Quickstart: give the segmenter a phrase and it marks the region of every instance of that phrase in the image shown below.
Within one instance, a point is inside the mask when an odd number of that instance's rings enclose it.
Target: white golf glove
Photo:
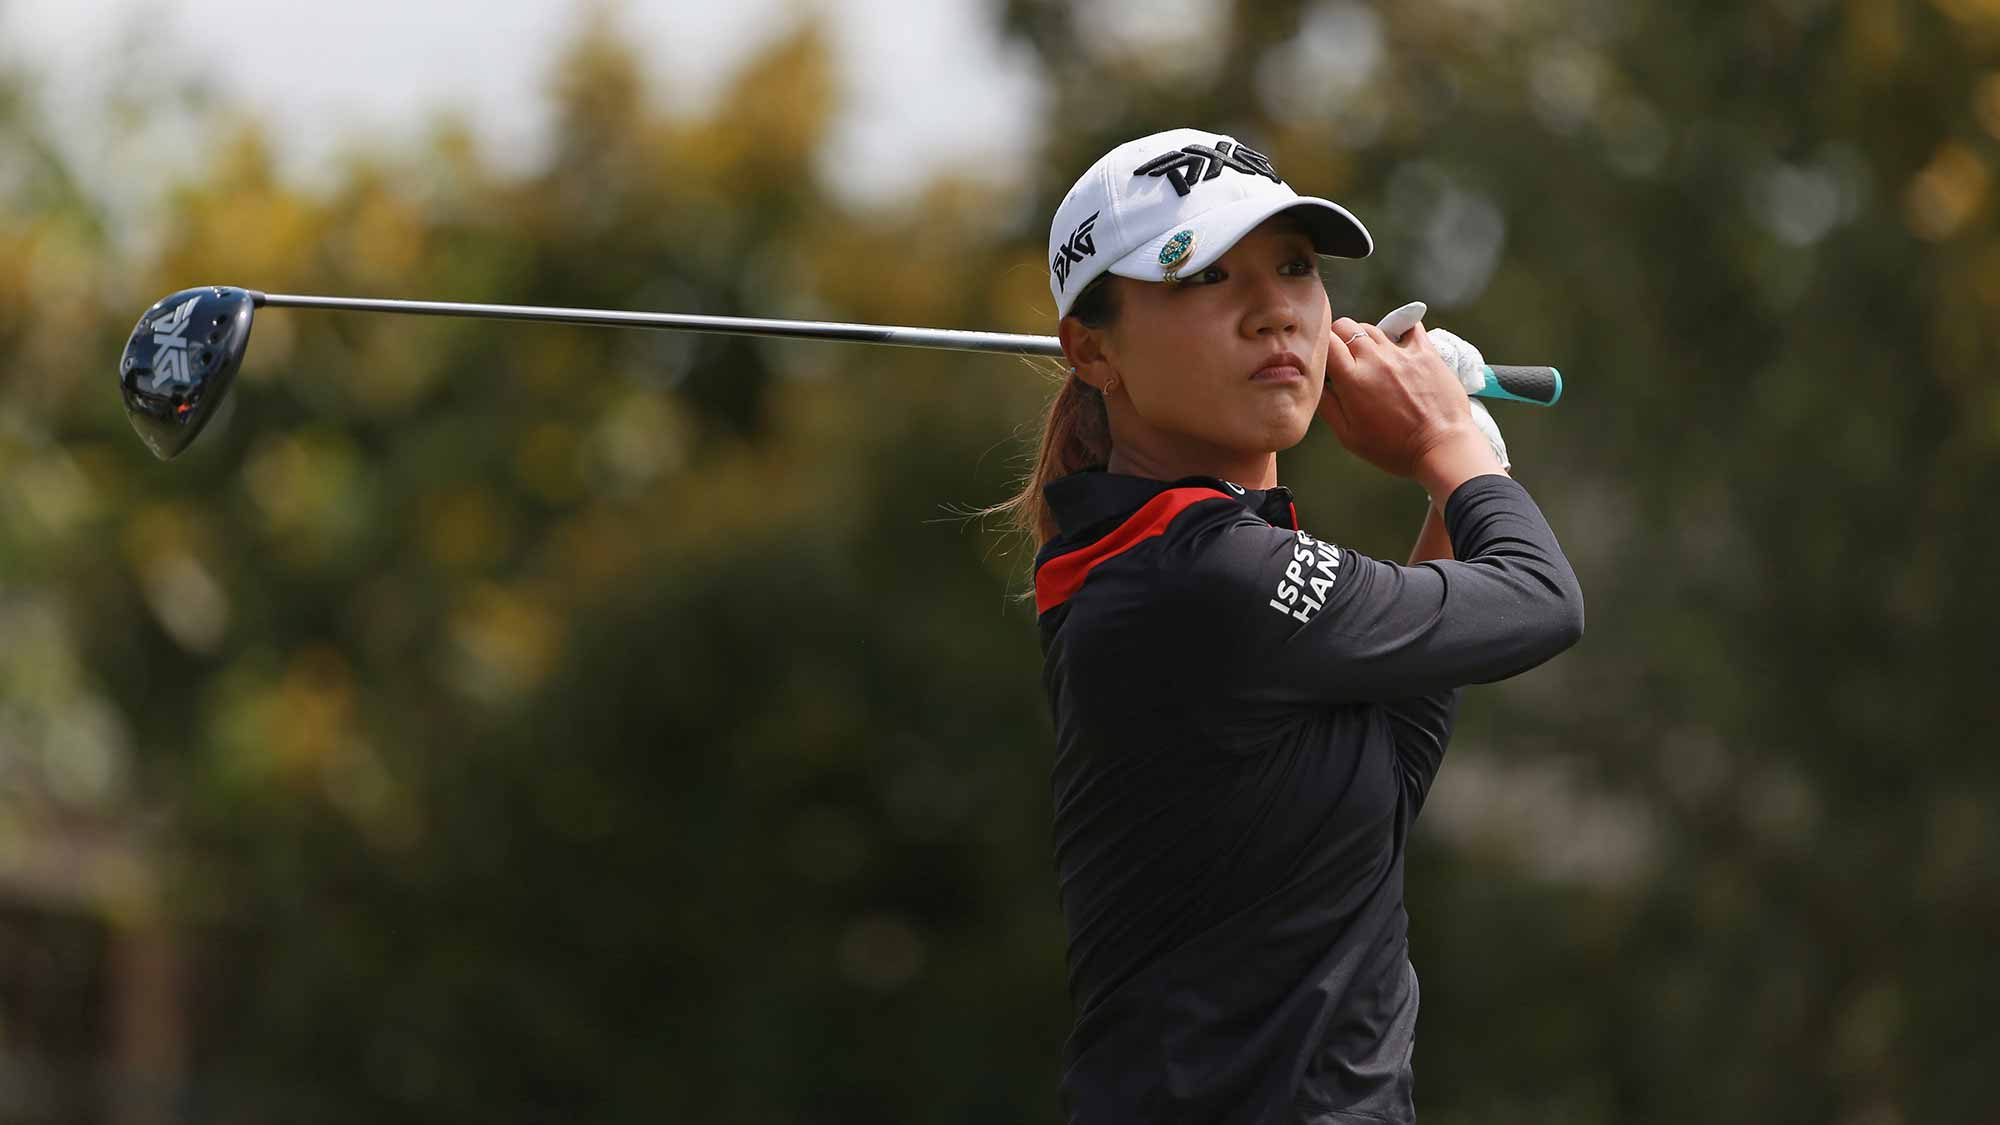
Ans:
[[[1469,396],[1486,384],[1486,365],[1480,351],[1468,342],[1445,329],[1426,330],[1430,341],[1458,377]],[[1511,467],[1506,445],[1497,424],[1483,403],[1478,398],[1471,398],[1469,404],[1473,420],[1490,445],[1503,469]]]
[[[1486,381],[1486,364],[1478,349],[1453,333],[1440,329],[1428,329],[1427,334],[1435,348],[1457,377],[1469,396],[1484,386]],[[1482,402],[1472,397],[1469,404],[1474,423],[1487,440],[1503,469],[1511,466],[1505,442],[1496,423]],[[1424,302],[1411,302],[1391,312],[1377,326],[1393,339],[1399,339],[1421,320],[1427,310]]]

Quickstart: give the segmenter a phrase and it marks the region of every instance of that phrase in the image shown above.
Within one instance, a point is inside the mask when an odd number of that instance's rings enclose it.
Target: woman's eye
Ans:
[[[1181,279],[1179,286],[1186,287],[1218,283],[1227,279],[1228,275],[1220,266],[1212,266],[1191,277]],[[1316,264],[1309,259],[1301,258],[1288,263],[1282,268],[1292,271],[1290,276],[1305,276],[1317,274]]]
[[[1180,278],[1171,284],[1174,290],[1182,290],[1214,283],[1223,280],[1227,276],[1219,267],[1211,266],[1197,274]]]

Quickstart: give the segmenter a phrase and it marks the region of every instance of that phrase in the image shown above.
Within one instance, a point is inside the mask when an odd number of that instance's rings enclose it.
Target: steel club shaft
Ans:
[[[1055,337],[1015,334],[829,322],[550,307],[332,297],[282,294],[253,294],[253,302],[263,306],[509,320],[611,327],[637,327],[736,335],[838,340],[933,349],[1005,353],[1061,357],[1062,349]]]

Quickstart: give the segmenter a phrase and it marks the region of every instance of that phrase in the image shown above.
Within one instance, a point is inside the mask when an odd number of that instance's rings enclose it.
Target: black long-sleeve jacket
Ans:
[[[1402,872],[1407,834],[1443,758],[1461,685],[1502,679],[1545,661],[1581,637],[1583,608],[1577,582],[1542,514],[1519,483],[1498,474],[1469,480],[1450,496],[1444,516],[1457,559],[1404,567],[1369,558],[1299,530],[1288,490],[1249,490],[1209,477],[1166,482],[1089,470],[1054,481],[1044,490],[1061,530],[1037,556],[1035,582],[1046,686],[1055,725],[1054,844],[1076,1022],[1064,1056],[1063,1101],[1071,1123],[1414,1122],[1410,1059],[1419,991],[1407,954]]]

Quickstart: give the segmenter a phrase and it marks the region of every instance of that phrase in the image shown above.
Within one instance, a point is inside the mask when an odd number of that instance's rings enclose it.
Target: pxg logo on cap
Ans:
[[[1359,258],[1372,252],[1372,239],[1358,219],[1337,204],[1315,197],[1301,197],[1281,179],[1268,157],[1231,137],[1193,129],[1172,129],[1121,144],[1099,159],[1071,188],[1052,221],[1049,246],[1050,286],[1060,317],[1068,315],[1078,294],[1105,272],[1149,282],[1170,282],[1202,270],[1226,253],[1244,234],[1279,211],[1293,211],[1305,225],[1319,254]]]

